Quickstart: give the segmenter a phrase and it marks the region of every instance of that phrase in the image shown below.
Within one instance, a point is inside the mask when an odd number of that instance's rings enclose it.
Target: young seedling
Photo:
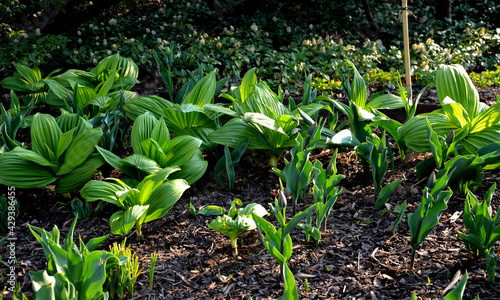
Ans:
[[[314,146],[321,138],[321,131],[325,122],[320,123],[322,124],[314,123],[308,129],[306,138],[299,135],[297,139],[298,143],[295,147],[290,150],[292,158],[290,162],[285,160],[286,165],[282,171],[274,167],[273,170],[280,179],[286,183],[286,187],[292,196],[292,214],[296,215],[296,203],[305,197],[308,187],[313,177],[313,164],[309,161],[310,153],[314,148]]]
[[[413,272],[414,259],[416,251],[421,243],[432,230],[437,225],[442,214],[447,208],[447,203],[453,194],[450,188],[447,188],[447,190],[443,191],[448,181],[450,175],[447,171],[437,181],[434,172],[430,177],[427,186],[423,192],[422,201],[414,213],[409,214],[408,221],[411,232],[411,245],[412,247],[409,271]]]
[[[149,271],[149,288],[151,289],[153,285],[154,273],[155,268],[157,259],[158,258],[158,254],[155,250],[155,252],[151,254],[151,265]]]
[[[291,256],[293,247],[291,238],[289,234],[297,225],[318,207],[317,203],[311,206],[305,210],[293,216],[291,220],[287,223],[286,220],[286,198],[282,190],[280,191],[274,205],[270,205],[274,215],[282,228],[277,229],[270,223],[261,217],[255,214],[253,214],[261,240],[267,250],[276,260],[280,266],[281,277],[283,278],[285,285],[285,291],[283,297],[281,299],[298,299],[297,292],[293,275],[288,268],[287,263]],[[296,297],[290,298],[287,298],[293,295]]]
[[[251,230],[257,228],[253,217],[257,216],[261,217],[268,214],[267,210],[262,205],[254,203],[249,204],[244,208],[237,208],[236,205],[242,206],[243,204],[239,198],[234,199],[227,215],[219,216],[208,225],[209,228],[217,231],[228,236],[230,238],[232,250],[232,254],[235,258],[238,254],[237,239],[240,233],[246,230]]]

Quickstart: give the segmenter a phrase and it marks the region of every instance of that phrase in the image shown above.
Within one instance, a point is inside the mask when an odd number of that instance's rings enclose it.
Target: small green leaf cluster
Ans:
[[[262,217],[268,214],[267,210],[261,204],[251,203],[243,208],[237,208],[236,205],[243,206],[241,199],[235,198],[232,203],[228,213],[221,216],[217,216],[208,226],[209,228],[217,231],[229,237],[231,242],[232,253],[235,258],[238,254],[237,239],[240,233],[244,231],[255,229],[256,225],[253,216],[255,215]],[[222,212],[225,209],[218,207],[211,207],[211,210],[217,209]],[[205,214],[202,212],[198,212],[198,214]]]

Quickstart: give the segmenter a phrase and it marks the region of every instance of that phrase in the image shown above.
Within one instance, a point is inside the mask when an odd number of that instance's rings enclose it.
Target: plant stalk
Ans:
[[[407,90],[407,95],[411,96],[412,85],[411,76],[410,53],[409,41],[408,18],[408,5],[407,0],[402,0],[402,6],[403,26],[404,48],[405,71],[406,86]],[[413,99],[409,98],[409,104],[412,105],[412,100]]]
[[[416,251],[413,247],[411,253],[411,258],[410,262],[409,271],[411,273],[413,272],[414,260]]]

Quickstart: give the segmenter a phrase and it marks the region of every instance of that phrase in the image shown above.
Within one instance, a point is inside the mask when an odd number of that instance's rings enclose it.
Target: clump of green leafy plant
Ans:
[[[126,262],[122,264],[114,264],[110,267],[106,268],[106,280],[103,286],[103,289],[109,292],[109,296],[112,298],[116,295],[119,299],[123,299],[126,292],[133,298],[134,292],[134,286],[139,275],[142,274],[143,270],[139,268],[139,258],[136,253],[132,254],[130,246],[126,247],[126,237],[121,244],[115,243],[111,246],[109,252],[122,259],[127,258]]]
[[[257,228],[253,216],[255,215],[262,217],[268,214],[267,210],[261,204],[251,203],[243,208],[237,208],[236,205],[243,206],[241,199],[235,198],[232,203],[228,213],[218,217],[211,222],[208,227],[221,233],[226,235],[230,238],[232,250],[232,254],[235,258],[238,254],[238,250],[237,239],[240,233],[247,230],[251,230]]]
[[[419,115],[411,119],[398,129],[398,133],[408,147],[417,152],[426,152],[430,150],[430,144],[421,142],[427,138],[427,119],[431,124],[433,129],[438,135],[446,136],[454,129],[455,135],[461,137],[460,141],[461,147],[458,151],[462,155],[475,153],[480,149],[499,140],[500,134],[497,129],[500,118],[500,102],[490,107],[479,101],[479,95],[470,78],[463,67],[459,65],[441,65],[436,73],[436,88],[442,109],[434,112]]]
[[[423,191],[422,200],[414,213],[408,214],[408,222],[411,232],[411,245],[412,247],[409,271],[412,272],[414,263],[415,252],[426,237],[433,229],[437,225],[442,214],[447,208],[447,203],[453,194],[449,186],[445,191],[444,189],[448,181],[450,174],[447,172],[437,179],[433,173],[429,179],[427,185]]]
[[[201,152],[199,148],[202,142],[201,140],[192,136],[186,135],[179,136],[171,139],[169,130],[167,127],[163,118],[157,119],[151,113],[147,112],[136,118],[131,133],[131,142],[134,154],[123,159],[110,151],[97,147],[98,150],[106,161],[112,166],[132,178],[138,180],[142,180],[148,175],[153,174],[165,168],[181,168],[175,173],[170,177],[184,179],[190,184],[194,183],[205,173],[208,163],[204,160]]]
[[[463,240],[470,258],[475,258],[482,257],[487,259],[491,256],[490,251],[493,247],[496,241],[500,240],[500,224],[498,224],[500,216],[498,212],[492,217],[492,211],[491,202],[497,184],[493,184],[486,194],[484,200],[480,203],[476,196],[470,191],[468,191],[465,203],[463,219],[467,231],[465,233],[457,232],[458,236]],[[489,261],[496,262],[492,257]],[[493,267],[493,276],[490,278],[494,278],[494,264]],[[493,256],[496,256],[493,250]],[[489,269],[487,274],[490,274]]]
[[[92,239],[85,245],[80,238],[80,247],[76,246],[73,241],[73,236],[77,218],[75,218],[67,234],[62,247],[59,241],[60,235],[59,229],[55,225],[51,233],[35,226],[29,225],[30,230],[34,236],[41,245],[48,260],[47,270],[42,270],[30,273],[34,291],[38,299],[95,299],[107,298],[108,293],[103,291],[103,285],[106,280],[106,268],[116,264],[120,265],[127,262],[127,257],[123,256],[119,257],[112,253],[105,251],[94,250],[109,237],[107,236]]]
[[[113,178],[107,180],[113,180],[117,183],[93,180],[89,182],[82,188],[81,193],[82,197],[87,201],[95,201],[100,200],[111,203],[118,206],[123,210],[116,212],[111,216],[110,221],[111,232],[115,234],[122,235],[126,234],[135,227],[136,231],[137,237],[142,237],[142,224],[158,219],[166,215],[179,199],[183,193],[189,186],[186,181],[181,179],[167,180],[170,174],[179,169],[166,168],[154,174],[147,176],[139,183],[132,181],[128,182],[130,185],[121,180]]]
[[[21,147],[16,147],[9,152],[0,155],[0,169],[10,171],[0,173],[0,182],[5,185],[21,188],[36,188],[55,183],[57,192],[62,193],[72,192],[88,181],[93,175],[95,170],[105,162],[99,155],[93,154],[102,134],[102,129],[93,127],[89,122],[74,114],[63,114],[56,119],[50,115],[37,113],[33,119],[31,127],[31,137],[32,151]]]

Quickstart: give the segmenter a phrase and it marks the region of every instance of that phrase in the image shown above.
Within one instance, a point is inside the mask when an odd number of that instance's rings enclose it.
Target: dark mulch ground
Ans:
[[[457,230],[464,230],[461,217],[464,201],[464,196],[455,196],[450,200],[448,209],[443,215],[440,223],[422,244],[416,259],[416,270],[414,274],[408,274],[410,250],[410,234],[406,216],[394,236],[391,226],[396,217],[388,212],[383,217],[374,209],[372,181],[363,175],[361,166],[354,152],[344,148],[337,157],[338,172],[347,176],[340,184],[344,192],[335,205],[328,222],[328,227],[319,245],[306,242],[304,234],[296,228],[292,233],[294,251],[289,265],[295,275],[301,299],[408,299],[413,291],[422,299],[441,299],[454,276],[467,270],[470,277],[463,299],[473,299],[477,294],[483,299],[500,299],[500,283],[487,284],[485,260],[468,261],[463,243],[456,235]],[[213,174],[208,173],[188,190],[167,216],[144,226],[144,239],[137,242],[132,234],[127,239],[145,271],[139,278],[133,299],[277,299],[282,293],[278,265],[263,247],[255,230],[243,233],[239,239],[239,257],[231,257],[230,239],[206,227],[214,217],[189,215],[189,198],[197,208],[208,204],[229,207],[234,198],[240,198],[245,205],[252,202],[260,203],[267,208],[279,188],[278,180],[267,164],[268,157],[266,151],[248,151],[236,167],[237,177],[235,188],[232,192],[214,185]],[[46,261],[41,247],[28,230],[28,223],[50,230],[56,224],[65,235],[74,217],[70,207],[60,204],[71,201],[47,189],[17,190],[21,210],[16,222],[16,254],[19,261],[16,271],[23,290],[30,296],[31,285],[28,273],[46,268]],[[387,182],[399,179],[406,179],[390,201],[391,210],[404,201],[408,201],[407,213],[413,212],[419,203],[424,184],[416,181],[415,166],[424,157],[420,155],[407,161],[396,160],[395,169],[389,171],[386,177]],[[110,205],[95,218],[78,221],[76,231],[84,241],[110,233],[108,221],[115,208]],[[488,187],[500,180],[499,171],[486,171],[484,183],[485,187],[476,191],[481,200]],[[150,262],[150,255],[155,251],[159,253],[153,288],[149,289],[147,272]],[[327,149],[315,152],[312,158],[327,163],[334,151]],[[106,249],[115,241],[121,241],[124,237],[112,235],[100,249]],[[497,192],[492,203],[495,210],[500,206],[500,197]],[[298,207],[303,209],[313,203],[309,196]],[[7,270],[1,267],[1,284],[5,285]],[[5,258],[7,251],[3,246],[0,253]],[[305,289],[306,279],[310,290]]]

